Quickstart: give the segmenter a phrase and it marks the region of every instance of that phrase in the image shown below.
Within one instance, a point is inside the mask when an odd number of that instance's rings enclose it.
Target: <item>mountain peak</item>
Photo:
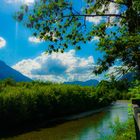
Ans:
[[[24,81],[25,82],[33,81],[31,79],[25,76],[19,72],[14,69],[10,67],[4,62],[0,60],[0,80],[6,79],[7,78],[11,78],[18,82]]]
[[[78,81],[68,82],[64,82],[64,84],[76,85],[85,86],[97,86],[99,82],[98,80],[94,79],[89,79],[91,80],[83,81]]]

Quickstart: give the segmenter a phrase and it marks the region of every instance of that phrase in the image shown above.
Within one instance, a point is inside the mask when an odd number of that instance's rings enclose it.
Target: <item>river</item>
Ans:
[[[1,140],[96,140],[96,139],[101,137],[101,135],[107,134],[111,134],[111,130],[109,127],[110,123],[113,123],[117,116],[118,118],[119,116],[120,121],[126,121],[128,117],[128,102],[126,101],[118,101],[115,103],[110,107],[98,113],[90,115],[90,116],[74,120],[70,121],[64,123],[51,126],[51,127],[39,129],[31,132],[29,132],[15,136],[3,139]]]

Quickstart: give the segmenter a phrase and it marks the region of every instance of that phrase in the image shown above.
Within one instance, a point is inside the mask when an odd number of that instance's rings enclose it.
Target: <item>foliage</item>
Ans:
[[[106,140],[119,140],[117,139],[122,140],[136,140],[136,136],[134,122],[133,117],[132,117],[130,118],[125,122],[123,122],[123,123],[118,120],[120,119],[116,119],[115,122],[116,123],[111,126],[112,131],[113,129],[114,135],[109,136],[105,136]]]
[[[136,140],[136,135],[135,130],[134,119],[132,113],[132,107],[130,107],[129,113],[129,117],[127,121],[123,122],[122,123],[118,117],[116,117],[116,120],[115,118],[114,123],[112,123],[111,122],[110,127],[113,132],[113,134],[112,135],[108,135],[104,134],[103,135],[101,139],[102,140]]]
[[[97,87],[84,87],[76,85],[70,85],[58,84],[47,82],[36,81],[30,82],[19,82],[17,83],[11,79],[7,79],[0,82],[0,120],[1,128],[5,127],[22,126],[22,124],[27,125],[31,124],[35,122],[46,121],[54,118],[77,113],[93,109],[95,109],[109,105],[113,101],[120,99],[129,99],[136,96],[135,92],[136,88],[131,88],[128,94],[129,87],[126,81],[101,81]],[[139,93],[139,89],[137,92]]]
[[[128,93],[128,89],[130,88],[130,83],[126,80],[114,80],[112,81],[101,81],[97,87],[96,89],[96,93],[100,94],[100,96],[101,94],[103,98],[104,97],[104,93],[105,94],[114,100],[118,100],[122,99],[126,100],[131,98],[135,96],[136,95]],[[109,94],[106,94],[107,93]]]
[[[120,119],[116,119],[115,122],[115,123],[116,124],[112,125],[112,129],[113,129],[115,135],[114,136],[114,140],[119,140],[117,139],[122,140],[136,140],[136,135],[134,121],[132,110],[132,106],[131,106],[129,111],[128,114],[129,112],[129,117],[127,121],[123,123],[118,120]]]
[[[102,100],[105,96],[104,95],[108,96],[108,98],[112,98],[114,100],[129,100],[134,98],[138,98],[139,100],[140,96],[140,81],[138,80],[137,80],[130,82],[126,79],[118,80],[113,79],[109,81],[106,81],[102,80],[98,85],[96,88],[96,93],[101,96],[103,97],[101,98]]]
[[[27,82],[15,83],[15,85],[13,85],[9,84],[10,80],[6,85],[5,81],[1,81],[0,84],[0,124],[1,124],[0,128],[6,127],[10,128],[11,127],[22,126],[23,124],[25,125],[29,125],[30,123],[39,122],[44,120],[46,121],[53,118],[60,117],[71,114],[89,110],[91,109],[95,109],[108,105],[112,102],[112,100],[109,96],[105,95],[109,93],[107,93],[103,95],[98,92],[99,93],[96,93],[96,89],[93,87],[85,87],[70,85],[55,84],[38,82],[34,82],[26,83]],[[100,98],[104,98],[101,101]]]
[[[123,74],[131,70],[140,73],[140,51],[139,47],[140,41],[140,34],[139,36],[140,28],[140,5],[139,0],[95,0],[97,1],[89,0],[84,0],[84,2],[80,1],[82,3],[80,7],[75,8],[76,6],[74,0],[38,0],[32,8],[26,5],[22,6],[20,11],[16,13],[16,19],[19,21],[24,21],[25,25],[29,28],[33,29],[33,35],[41,40],[49,41],[51,43],[46,51],[50,53],[59,51],[63,53],[69,46],[73,46],[75,49],[80,50],[81,48],[81,44],[92,40],[94,36],[99,37],[98,50],[102,51],[104,55],[103,59],[99,59],[98,64],[94,71],[97,74],[99,74],[106,70],[115,63],[116,60],[120,60],[125,67],[121,67],[120,72]],[[97,25],[88,22],[88,18],[97,18],[102,16],[102,22]],[[114,8],[116,8],[118,12],[110,11],[111,4],[114,4]]]
[[[137,81],[133,82],[133,88],[132,86],[129,90],[129,94],[133,95],[133,98],[140,98],[140,81],[136,80]]]

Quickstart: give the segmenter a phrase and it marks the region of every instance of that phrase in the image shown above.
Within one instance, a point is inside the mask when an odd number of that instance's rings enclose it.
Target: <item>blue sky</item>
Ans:
[[[31,58],[35,57],[45,50],[45,47],[46,43],[42,44],[38,44],[28,41],[29,36],[31,36],[31,31],[26,28],[21,24],[15,21],[13,17],[14,14],[19,7],[19,3],[13,2],[8,2],[8,0],[1,0],[0,3],[1,8],[0,9],[0,19],[2,19],[0,23],[0,36],[5,39],[6,43],[5,47],[1,48],[0,51],[0,59],[4,61],[9,65],[11,66],[18,62],[19,61],[26,58]]]
[[[76,51],[71,48],[63,55],[63,54],[44,55],[43,53],[46,49],[48,44],[47,42],[41,42],[41,41],[37,39],[32,37],[32,32],[21,24],[14,20],[13,16],[15,12],[19,9],[20,5],[24,3],[31,5],[33,4],[34,0],[0,0],[0,56],[0,60],[4,61],[5,63],[14,68],[33,79],[38,79],[56,81],[66,81],[83,80],[87,80],[93,78],[97,79],[101,79],[102,77],[103,76],[98,77],[94,75],[91,75],[92,69],[91,71],[92,67],[96,64],[98,58],[101,57],[101,53],[96,51],[96,44],[98,40],[98,38],[94,36],[92,41],[84,45],[82,45],[82,50],[78,51]],[[88,21],[92,23],[98,24],[101,20],[101,18],[91,19],[89,17]],[[109,9],[113,11],[115,9]],[[64,60],[65,58],[65,62],[61,62]],[[73,59],[73,63],[72,60],[69,59]]]

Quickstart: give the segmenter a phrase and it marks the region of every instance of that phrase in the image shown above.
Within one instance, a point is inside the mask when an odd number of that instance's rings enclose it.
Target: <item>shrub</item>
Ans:
[[[0,120],[1,128],[4,127],[15,126],[19,125],[32,123],[45,120],[45,121],[56,117],[59,117],[92,109],[98,108],[103,106],[108,105],[112,102],[112,99],[107,92],[103,91],[97,90],[93,87],[84,87],[73,85],[54,84],[50,83],[32,82],[28,83],[22,82],[20,83],[11,84],[7,83],[1,90],[0,95]]]

